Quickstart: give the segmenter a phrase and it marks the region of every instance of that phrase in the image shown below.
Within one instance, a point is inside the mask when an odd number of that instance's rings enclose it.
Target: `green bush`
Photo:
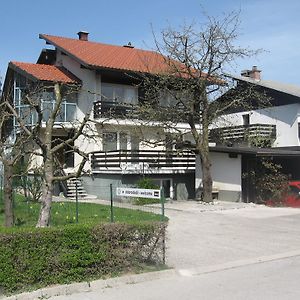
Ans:
[[[281,206],[283,197],[288,191],[288,187],[289,177],[282,172],[282,166],[279,164],[274,162],[272,158],[258,158],[256,163],[251,170],[247,173],[242,175],[245,178],[247,178],[253,187],[253,195],[256,203],[266,204],[271,200],[274,205]]]
[[[123,223],[91,225],[71,225],[60,227],[41,229],[36,228],[4,229],[0,229],[0,290],[5,294],[54,284],[81,281],[118,274],[140,268],[146,264],[160,264],[162,260],[162,238],[166,227],[165,223],[151,223],[121,224]]]
[[[160,189],[160,187],[156,184],[149,178],[141,178],[137,183],[137,188],[146,189]],[[135,198],[134,200],[134,204],[137,205],[145,205],[149,204],[158,203],[160,202],[160,199],[141,198]]]

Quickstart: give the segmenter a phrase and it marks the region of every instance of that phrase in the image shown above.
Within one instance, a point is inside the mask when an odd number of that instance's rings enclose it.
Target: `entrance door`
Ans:
[[[163,189],[164,190],[164,194],[165,198],[171,198],[171,180],[169,179],[162,179],[161,182],[161,186]]]

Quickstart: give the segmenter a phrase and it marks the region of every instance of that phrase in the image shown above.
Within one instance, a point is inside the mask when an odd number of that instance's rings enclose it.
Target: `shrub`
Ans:
[[[160,189],[160,187],[156,184],[149,178],[141,178],[137,183],[137,188],[146,189]],[[139,205],[144,205],[148,204],[159,203],[160,199],[139,198],[135,198],[134,200],[134,204]]]
[[[32,177],[28,177],[26,183],[27,186],[26,186],[30,200],[34,202],[38,202],[41,199],[42,195],[42,188],[43,180],[41,176],[36,169],[35,169]]]
[[[265,204],[271,201],[275,205],[281,206],[283,197],[288,191],[288,176],[282,172],[282,166],[279,164],[274,162],[269,158],[261,158],[256,164],[252,171],[251,171],[243,176],[249,179],[253,187],[254,194],[256,197],[256,202]]]
[[[87,280],[94,278],[118,274],[141,267],[145,264],[160,264],[162,260],[162,239],[166,225],[160,222],[156,223],[123,224],[121,223],[113,224],[87,225],[69,225],[62,227],[39,229],[24,228],[20,229],[1,229],[0,234],[0,290],[9,293],[53,284]]]

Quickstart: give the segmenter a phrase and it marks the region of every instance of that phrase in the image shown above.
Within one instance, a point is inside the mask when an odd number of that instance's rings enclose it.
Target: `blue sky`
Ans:
[[[262,79],[273,80],[300,85],[300,61],[299,57],[300,39],[299,31],[300,27],[300,0],[294,0],[203,0],[112,0],[108,1],[100,0],[54,0],[48,1],[40,0],[12,1],[2,0],[0,10],[1,37],[0,42],[0,76],[5,77],[8,61],[36,62],[41,50],[45,45],[43,40],[38,39],[38,33],[44,33],[77,38],[76,33],[80,30],[86,30],[90,32],[90,40],[120,45],[130,42],[137,47],[146,48],[154,47],[150,23],[157,33],[169,24],[175,27],[186,21],[203,22],[203,8],[209,15],[218,16],[231,11],[241,9],[241,34],[237,42],[241,46],[249,46],[254,49],[262,48],[266,51],[258,56],[239,62],[231,72],[239,74],[240,70],[250,68],[256,64],[262,71]]]

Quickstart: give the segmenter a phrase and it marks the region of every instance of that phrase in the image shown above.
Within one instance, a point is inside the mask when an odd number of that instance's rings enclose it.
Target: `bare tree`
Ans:
[[[53,134],[55,121],[59,113],[63,98],[61,92],[61,87],[59,84],[55,84],[54,88],[55,96],[55,106],[46,124],[44,135],[44,139],[40,146],[41,146],[43,161],[43,173],[44,181],[42,189],[43,189],[41,208],[37,227],[44,227],[49,226],[51,206],[53,193],[53,183],[57,181],[65,181],[70,178],[75,177],[79,177],[88,158],[88,153],[85,153],[73,144],[80,136],[84,134],[84,129],[90,117],[90,113],[87,113],[83,119],[74,128],[75,131],[73,136],[64,141],[58,141],[53,147]],[[56,155],[60,150],[67,146],[74,152],[79,154],[82,158],[82,159],[75,173],[55,175],[55,169]],[[43,112],[39,112],[40,115]]]
[[[155,37],[157,51],[162,55],[164,65],[169,66],[164,71],[152,76],[143,76],[141,87],[144,91],[144,100],[140,112],[141,119],[151,121],[159,121],[162,126],[179,137],[187,133],[178,129],[178,123],[188,123],[189,127],[188,131],[192,136],[195,144],[193,150],[200,156],[202,172],[202,186],[201,190],[203,202],[212,202],[212,187],[211,164],[209,149],[210,128],[223,114],[242,105],[249,108],[259,104],[250,101],[258,92],[251,85],[235,88],[229,93],[220,98],[225,91],[229,89],[228,79],[225,75],[225,68],[230,66],[236,59],[251,56],[258,52],[236,46],[238,36],[239,14],[234,12],[227,15],[220,20],[212,17],[207,17],[207,23],[203,25],[196,24],[184,25],[178,31],[170,27],[163,31],[160,41]],[[259,97],[265,105],[267,101],[265,97]],[[200,197],[199,193],[195,197]]]
[[[24,147],[29,141],[29,137],[25,135],[20,135],[17,137],[13,135],[8,135],[8,132],[11,132],[12,116],[11,112],[8,109],[5,102],[0,103],[0,112],[1,110],[0,119],[0,160],[2,164],[3,168],[4,182],[3,192],[4,196],[4,201],[5,227],[12,227],[14,224],[13,196],[13,179],[14,175],[13,168],[17,161],[18,161],[25,155]]]
[[[21,115],[13,105],[8,101],[2,102],[6,107],[18,126],[21,133],[33,142],[33,146],[29,152],[35,158],[39,156],[43,159],[40,167],[43,180],[42,188],[41,207],[37,227],[46,227],[50,225],[51,208],[54,184],[56,182],[64,182],[69,179],[75,177],[79,177],[83,170],[84,166],[88,159],[89,154],[79,149],[74,143],[80,136],[84,135],[89,136],[85,131],[90,117],[90,112],[87,113],[82,120],[70,120],[66,128],[62,122],[57,121],[61,113],[63,101],[66,94],[77,92],[77,87],[64,85],[57,83],[52,86],[47,86],[47,90],[53,89],[54,93],[53,105],[47,113],[47,117],[45,121],[45,110],[41,105],[40,92],[44,88],[37,88],[29,94],[24,97],[23,101],[28,105],[27,116]],[[59,161],[59,152],[65,148],[79,155],[82,159],[74,172],[67,174],[63,172],[63,166]],[[72,131],[73,134],[66,139],[55,138],[54,134],[58,127],[69,132]],[[36,114],[35,122],[29,126],[26,122],[28,115]]]

